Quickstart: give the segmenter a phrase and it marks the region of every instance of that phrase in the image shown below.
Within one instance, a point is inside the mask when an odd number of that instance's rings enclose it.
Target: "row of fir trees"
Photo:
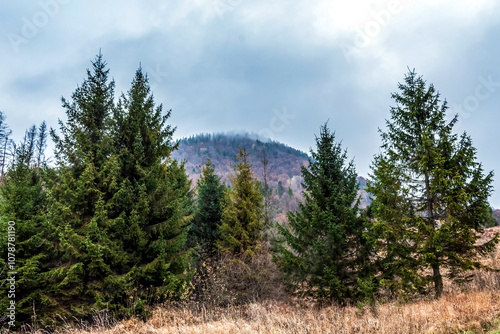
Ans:
[[[35,320],[46,325],[74,319],[87,319],[100,310],[106,310],[117,317],[144,313],[147,306],[169,300],[179,300],[187,295],[197,259],[223,252],[248,257],[257,249],[262,227],[262,196],[244,150],[239,153],[231,190],[222,184],[208,161],[198,186],[198,202],[194,202],[194,194],[183,165],[170,157],[177,145],[172,139],[175,129],[167,123],[172,111],[163,112],[162,105],[156,106],[147,78],[140,67],[136,72],[130,90],[115,102],[114,81],[109,79],[109,71],[100,53],[87,71],[87,77],[71,96],[71,100],[61,99],[68,120],[59,122],[59,131],[47,128],[45,123],[29,129],[20,145],[13,145],[12,161],[2,179],[0,209],[0,232],[2,280],[0,303],[3,314],[15,314],[2,318],[3,324],[18,325]],[[55,144],[55,161],[50,167],[44,154],[49,133]],[[6,233],[14,223],[15,234]],[[0,123],[7,129],[3,114]],[[15,312],[9,310],[14,301]],[[5,133],[5,143],[10,134]]]
[[[498,235],[482,244],[476,243],[491,218],[491,211],[487,201],[492,189],[493,172],[485,174],[481,164],[476,161],[476,151],[469,136],[465,133],[459,136],[453,132],[458,116],[447,119],[447,103],[440,101],[439,93],[413,71],[409,71],[403,83],[399,84],[399,92],[391,94],[397,105],[391,109],[391,119],[386,121],[387,131],[381,131],[382,145],[371,166],[372,172],[367,190],[374,201],[366,210],[359,210],[356,177],[353,161],[347,161],[347,156],[325,124],[317,140],[317,152],[311,151],[312,158],[308,168],[303,168],[305,199],[297,213],[288,213],[288,226],[278,226],[277,261],[294,291],[325,301],[334,300],[342,304],[359,301],[372,302],[382,293],[406,297],[433,291],[437,299],[443,294],[443,276],[459,283],[469,280],[473,269],[491,269],[481,264],[479,257],[493,251],[498,242]]]
[[[409,72],[393,97],[396,103],[385,131],[381,131],[382,145],[380,153],[374,158],[369,189],[374,201],[366,211],[360,209],[355,167],[326,125],[322,126],[308,165],[302,168],[305,199],[297,212],[289,212],[287,224],[271,224],[265,213],[265,194],[252,171],[245,150],[240,150],[230,188],[222,183],[208,160],[194,191],[182,164],[170,158],[176,145],[172,138],[175,128],[167,123],[170,113],[155,104],[146,76],[141,69],[137,70],[130,89],[115,102],[114,81],[109,79],[109,71],[99,53],[83,82],[68,99],[61,99],[68,120],[59,122],[59,131],[51,129],[50,134],[55,144],[55,162],[49,166],[44,154],[49,132],[44,124],[30,128],[21,144],[14,146],[13,158],[2,178],[0,209],[0,262],[4,283],[0,288],[0,306],[6,314],[14,298],[16,325],[35,319],[46,324],[62,319],[84,319],[104,308],[119,317],[144,312],[146,306],[185,297],[198,262],[229,253],[246,261],[262,250],[263,229],[274,229],[271,252],[292,293],[311,296],[320,301],[346,304],[359,301],[374,301],[383,290],[399,296],[429,292],[432,285],[436,298],[443,294],[443,276],[459,282],[467,279],[472,269],[483,267],[477,258],[493,249],[498,241],[497,237],[481,245],[475,243],[489,217],[487,200],[492,190],[492,172],[485,175],[469,136],[454,134],[453,129],[458,117],[446,120],[447,102],[441,103],[438,93],[413,71]],[[7,232],[13,221],[15,225],[15,239]],[[9,294],[13,277],[15,298]]]

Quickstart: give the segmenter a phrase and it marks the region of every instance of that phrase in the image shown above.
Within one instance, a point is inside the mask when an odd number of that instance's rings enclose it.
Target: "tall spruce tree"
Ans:
[[[142,311],[148,302],[160,302],[168,297],[179,297],[185,291],[190,275],[191,250],[185,248],[192,207],[190,184],[182,164],[173,161],[169,154],[177,147],[172,142],[172,135],[175,129],[166,123],[171,111],[164,115],[161,106],[156,107],[146,76],[138,70],[127,95],[122,95],[118,105],[114,106],[114,82],[108,82],[108,71],[102,57],[98,55],[87,78],[72,96],[72,104],[63,99],[68,118],[66,123],[60,122],[62,137],[51,131],[56,144],[57,176],[50,187],[49,202],[50,234],[58,261],[50,272],[51,294],[60,306],[62,317],[87,317],[94,311],[106,308],[119,316]]]
[[[197,199],[196,210],[193,222],[192,230],[192,234],[194,238],[201,247],[200,251],[202,255],[211,256],[216,252],[216,242],[219,238],[219,226],[221,223],[225,200],[225,196],[226,186],[221,183],[220,179],[215,173],[210,160],[208,158],[206,163],[202,170],[202,174],[197,184],[198,195]]]
[[[113,269],[115,275],[107,278],[106,285],[113,294],[115,308],[127,308],[127,298],[135,297],[134,304],[139,312],[146,299],[153,299],[156,303],[168,297],[179,297],[185,290],[189,279],[192,249],[185,248],[193,208],[191,187],[183,166],[171,158],[171,153],[177,146],[171,141],[175,129],[166,123],[172,112],[163,113],[162,105],[156,107],[147,77],[139,67],[127,95],[122,96],[114,114],[113,138],[116,153],[112,155],[112,159],[117,159],[120,170],[111,182],[114,183],[113,196],[110,201],[110,211],[115,222],[114,234],[124,254],[121,261]],[[139,296],[135,291],[142,286],[143,293]]]
[[[247,161],[248,153],[240,148],[237,157],[238,162],[234,169],[235,174],[230,177],[232,187],[228,192],[226,205],[223,211],[222,218],[222,222],[220,226],[220,240],[218,240],[217,245],[220,251],[227,252],[246,258],[252,257],[259,248],[259,243],[262,237],[262,231],[264,227],[263,214],[263,197],[261,193],[259,183],[251,170],[252,165]]]
[[[273,215],[272,213],[273,209],[271,203],[272,189],[269,184],[269,161],[266,150],[268,145],[265,143],[262,148],[261,154],[262,170],[262,178],[261,191],[263,195],[264,201],[263,207],[264,219],[264,225],[267,229],[271,224],[271,220]]]
[[[6,267],[2,266],[2,278],[8,279],[0,288],[0,295],[2,314],[11,314],[6,310],[11,300],[15,301],[15,316],[17,325],[28,323],[35,312],[42,312],[38,320],[43,320],[43,314],[53,306],[51,300],[46,297],[47,282],[44,276],[48,270],[52,257],[50,244],[46,242],[46,194],[44,190],[44,175],[47,171],[47,167],[38,163],[38,159],[35,144],[36,127],[34,126],[27,131],[23,141],[15,149],[13,160],[8,169],[0,189],[1,199],[0,203],[1,259],[7,259],[7,253],[15,255],[15,260]],[[39,138],[47,136],[46,130],[40,126]],[[10,290],[11,282],[14,282],[15,290]],[[13,228],[9,231],[9,225]]]
[[[45,121],[43,121],[38,128],[37,139],[35,144],[36,148],[35,152],[36,156],[36,167],[40,168],[41,167],[45,164],[46,160],[45,154],[45,150],[47,145],[48,133],[47,127]]]
[[[485,175],[481,164],[476,161],[476,151],[469,136],[465,133],[460,136],[452,132],[457,120],[457,116],[446,122],[447,103],[439,100],[439,94],[432,85],[427,86],[425,81],[413,71],[409,71],[404,82],[398,86],[400,92],[391,94],[397,105],[391,108],[391,119],[386,121],[387,131],[382,133],[382,152],[375,157],[372,167],[373,171],[371,184],[366,190],[374,196],[373,211],[375,218],[371,227],[372,242],[377,246],[379,257],[377,261],[381,274],[379,279],[393,290],[403,292],[422,291],[433,282],[436,299],[443,293],[443,268],[448,277],[457,281],[468,278],[467,273],[471,270],[482,266],[476,257],[492,250],[499,239],[495,238],[481,245],[475,244],[487,219],[488,205],[487,201],[492,189],[492,172]]]
[[[52,180],[49,189],[49,220],[48,227],[56,261],[48,277],[51,288],[49,292],[53,301],[59,304],[59,315],[68,319],[85,317],[90,315],[92,311],[106,308],[108,300],[104,288],[104,279],[112,273],[112,267],[123,261],[120,243],[114,237],[115,222],[108,217],[108,204],[115,186],[114,182],[120,170],[119,162],[111,157],[113,149],[109,128],[111,124],[111,114],[114,108],[114,82],[108,80],[109,71],[100,53],[92,64],[92,71],[87,69],[87,79],[72,93],[72,102],[62,98],[62,105],[66,110],[67,122],[59,121],[61,137],[51,128],[51,133],[56,146],[57,177]]]
[[[276,246],[277,254],[275,258],[282,269],[293,290],[302,294],[309,295],[321,301],[335,301],[342,304],[364,297],[371,285],[368,268],[368,249],[363,234],[365,227],[364,215],[360,214],[357,177],[353,161],[347,162],[347,154],[335,140],[334,134],[330,132],[326,124],[321,127],[320,136],[316,138],[317,152],[312,150],[308,168],[302,167],[304,194],[305,201],[299,205],[299,212],[288,212],[288,225],[277,225],[279,234]]]

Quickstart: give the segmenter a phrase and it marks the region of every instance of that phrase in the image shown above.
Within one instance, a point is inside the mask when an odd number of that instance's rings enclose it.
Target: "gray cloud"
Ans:
[[[237,130],[269,134],[275,139],[305,151],[314,146],[314,135],[326,120],[355,160],[359,173],[367,175],[371,160],[381,144],[376,128],[383,127],[391,105],[390,93],[397,90],[397,82],[402,81],[408,66],[414,69],[438,89],[453,109],[472,101],[481,78],[500,82],[500,48],[498,44],[500,8],[494,1],[398,1],[396,11],[391,11],[391,1],[334,2],[326,0],[302,2],[250,0],[147,1],[127,0],[119,2],[42,0],[28,3],[12,2],[4,4],[0,17],[0,110],[4,111],[17,139],[21,138],[28,126],[46,120],[50,126],[57,127],[57,118],[66,118],[59,102],[61,96],[69,97],[85,76],[85,70],[101,47],[117,85],[117,94],[128,89],[139,63],[149,73],[156,101],[173,110],[172,123],[178,127],[177,137],[199,133]],[[495,148],[496,126],[499,122],[500,86],[495,88],[462,118],[456,129],[470,133],[486,170],[495,170],[500,162]],[[344,45],[357,48],[352,57],[346,57]],[[500,190],[491,199],[495,207],[500,207]],[[21,38],[14,44],[12,34]],[[499,177],[494,187],[500,189]],[[30,24],[35,26],[36,32],[30,30]]]

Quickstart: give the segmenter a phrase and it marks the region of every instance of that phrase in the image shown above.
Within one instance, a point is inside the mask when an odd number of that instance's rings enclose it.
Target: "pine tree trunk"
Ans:
[[[441,296],[443,292],[443,281],[442,276],[440,273],[440,269],[439,264],[435,264],[434,266],[433,264],[433,275],[435,291],[435,299],[439,299]]]
[[[426,172],[425,176],[426,196],[427,216],[427,217],[431,223],[433,228],[436,229],[435,221],[434,220],[432,200],[430,192],[430,182],[428,174]]]
[[[435,291],[435,298],[438,299],[441,297],[443,290],[443,282],[442,277],[440,272],[440,268],[438,263],[434,263],[432,264],[433,272],[433,276]],[[426,192],[427,202],[427,215],[434,230],[437,228],[434,217],[433,210],[432,199],[430,195],[430,183],[428,174],[426,172],[425,177]],[[438,261],[438,256],[434,251],[436,258],[436,262]]]

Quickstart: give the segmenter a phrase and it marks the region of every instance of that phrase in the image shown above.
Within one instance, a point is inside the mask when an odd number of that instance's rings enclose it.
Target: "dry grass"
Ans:
[[[401,333],[462,333],[469,331],[476,333],[484,333],[498,319],[500,312],[500,291],[484,291],[482,292],[449,294],[437,301],[424,301],[403,305],[393,303],[381,305],[373,309],[361,310],[355,307],[340,308],[336,307],[329,307],[318,309],[313,306],[306,307],[274,302],[264,303],[256,303],[238,307],[206,309],[192,305],[182,308],[158,308],[146,323],[135,319],[120,322],[111,328],[68,329],[59,333],[85,334],[104,333],[110,334],[169,333],[189,334],[194,333],[324,333]]]
[[[146,323],[135,318],[115,323],[104,314],[96,315],[95,325],[82,324],[59,331],[60,334],[94,334],[98,333],[119,334],[177,333],[181,334],[202,333],[337,333],[388,333],[392,334],[429,333],[500,333],[500,273],[479,271],[475,275],[473,283],[461,288],[446,283],[446,294],[439,300],[426,300],[405,304],[394,302],[377,305],[371,308],[346,307],[342,308],[333,306],[320,308],[311,303],[307,304],[295,302],[275,301],[256,302],[237,306],[225,307],[215,306],[208,308],[206,302],[192,302],[177,306],[170,306],[156,309]],[[484,259],[485,264],[500,268],[500,247],[495,253]],[[500,232],[499,227],[487,230],[488,234]],[[46,333],[34,330],[30,333]],[[497,332],[488,332],[496,328]]]

